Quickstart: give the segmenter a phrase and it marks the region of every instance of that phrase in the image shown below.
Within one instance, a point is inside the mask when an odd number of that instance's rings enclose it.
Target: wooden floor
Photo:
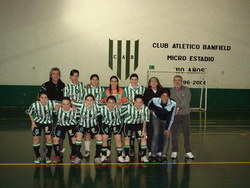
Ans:
[[[192,134],[191,141],[193,152],[196,157],[194,161],[186,161],[184,157],[182,133],[180,136],[180,151],[178,154],[178,160],[173,161],[168,157],[169,163],[149,163],[145,164],[139,163],[136,156],[130,164],[123,164],[117,163],[114,143],[112,143],[112,153],[110,163],[106,163],[99,165],[93,164],[93,159],[95,144],[94,139],[91,145],[91,156],[89,160],[84,159],[80,165],[71,165],[69,158],[69,147],[65,141],[66,150],[64,154],[64,162],[57,165],[51,164],[52,165],[41,164],[37,165],[33,164],[34,156],[32,145],[32,136],[30,132],[30,122],[23,110],[0,110],[0,187],[66,187],[130,187],[140,187],[144,188],[161,187],[233,187],[249,187],[250,173],[250,112],[215,112],[201,113],[195,112],[191,113],[192,124],[191,127]]]

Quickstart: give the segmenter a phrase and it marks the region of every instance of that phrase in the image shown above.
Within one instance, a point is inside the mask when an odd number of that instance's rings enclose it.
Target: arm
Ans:
[[[174,118],[176,114],[176,106],[172,107],[171,111],[169,113],[167,118],[165,127],[165,131],[169,131],[170,132],[171,127],[174,120]],[[165,132],[164,133],[165,135]]]
[[[32,132],[34,128],[38,126],[36,125],[33,117],[31,114],[28,114],[31,121],[31,130]]]

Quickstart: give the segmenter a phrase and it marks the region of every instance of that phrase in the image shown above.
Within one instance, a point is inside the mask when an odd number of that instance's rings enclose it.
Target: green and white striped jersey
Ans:
[[[127,105],[123,105],[122,108],[122,115],[124,115],[124,123],[131,124],[136,124],[143,123],[143,121],[145,121],[149,122],[149,111],[147,106],[143,105],[142,106],[140,109],[137,109],[133,104],[129,104]]]
[[[64,89],[63,92],[64,90],[64,97],[70,97],[71,100],[76,100],[78,102],[82,102],[84,99],[84,93],[85,95],[84,90],[85,88],[83,83],[81,82],[79,82],[79,83],[75,85],[71,83],[67,84]]]
[[[134,97],[137,95],[144,95],[145,89],[145,87],[144,86],[140,86],[140,85],[135,88],[132,88],[131,85],[131,83],[129,86],[124,88],[125,93],[129,101],[130,102],[134,102]]]
[[[107,105],[102,105],[104,106],[101,106],[100,110],[102,117],[102,123],[106,124],[110,126],[122,125],[121,124],[121,109],[119,109],[115,106],[113,110],[112,111],[108,109]]]
[[[56,110],[56,114],[58,118],[57,123],[57,125],[62,126],[68,126],[77,125],[76,114],[76,112],[75,114],[73,110],[71,107],[69,111],[65,111],[62,107],[57,111]]]
[[[95,103],[90,110],[85,103],[81,103],[73,102],[73,103],[75,106],[80,115],[79,124],[79,125],[84,127],[85,128],[90,128],[95,126],[98,125],[97,118],[100,114],[101,116],[100,111],[98,105]]]
[[[48,100],[45,106],[44,106],[39,102],[41,101],[37,101],[33,103],[32,104],[29,108],[27,112],[31,115],[33,116],[34,120],[36,123],[45,124],[49,124],[53,123],[53,113],[56,103],[57,105],[56,101],[54,101]]]
[[[84,98],[89,94],[91,94],[95,97],[96,103],[101,103],[102,95],[102,94],[105,90],[103,87],[99,86],[98,86],[95,88],[91,86],[90,88],[85,88],[85,94]]]

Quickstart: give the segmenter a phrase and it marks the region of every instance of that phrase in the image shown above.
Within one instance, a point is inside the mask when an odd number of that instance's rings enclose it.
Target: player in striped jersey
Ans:
[[[79,112],[80,113],[79,126],[76,137],[76,145],[77,157],[74,162],[75,164],[79,164],[81,161],[83,157],[80,151],[81,147],[81,141],[83,137],[84,134],[88,132],[94,136],[95,136],[96,140],[96,150],[94,162],[97,163],[101,163],[100,155],[102,147],[102,137],[100,133],[100,128],[97,120],[100,115],[99,107],[98,106],[95,102],[95,98],[92,94],[88,94],[85,98],[85,102],[84,103],[80,103],[74,102],[73,103]]]
[[[124,147],[125,151],[125,162],[129,162],[130,160],[129,153],[130,143],[129,141],[134,132],[137,139],[141,139],[141,162],[148,162],[148,160],[146,156],[147,145],[146,140],[146,124],[149,120],[149,112],[148,107],[144,105],[143,99],[143,95],[136,95],[134,99],[134,103],[123,106],[123,110],[122,114],[125,114],[124,119],[124,125],[125,145]]]
[[[102,93],[105,91],[103,87],[99,86],[99,76],[96,74],[92,74],[90,77],[90,84],[88,84],[84,92],[86,97],[88,94],[92,94],[95,98],[96,103],[101,103]],[[90,156],[90,149],[91,137],[89,133],[87,133],[83,136],[85,136],[85,152],[84,157],[87,158]],[[101,124],[101,116],[98,120],[99,124]]]
[[[119,87],[119,80],[117,76],[111,76],[110,79],[110,83],[109,88],[107,88],[105,92],[103,92],[102,98],[102,102],[105,103],[108,96],[115,96],[118,104],[122,103],[126,103],[127,102],[127,98],[125,93],[123,89]],[[108,141],[108,148],[107,152],[108,157],[110,155],[111,147],[111,136],[110,134]]]
[[[122,155],[122,148],[121,135],[122,131],[121,112],[121,108],[118,109],[116,102],[116,98],[113,96],[109,96],[106,101],[106,105],[103,105],[100,110],[102,117],[102,124],[101,128],[103,141],[102,150],[102,154],[101,161],[103,162],[107,160],[107,148],[108,144],[107,142],[110,134],[114,134],[116,145],[117,154],[118,158],[118,162],[124,162],[124,159]]]
[[[71,69],[70,75],[71,83],[67,84],[64,89],[64,97],[68,97],[73,101],[79,102],[83,102],[84,96],[84,90],[85,88],[83,83],[78,81],[79,77],[79,71],[75,69],[73,69],[72,71]]]
[[[44,132],[46,140],[46,163],[52,163],[51,158],[52,142],[52,138],[51,134],[52,134],[53,113],[53,112],[56,106],[56,102],[48,99],[48,96],[46,92],[43,91],[39,93],[38,97],[38,101],[34,102],[29,108],[27,112],[30,118],[32,125],[31,124],[31,129],[33,136],[33,147],[36,157],[34,163],[41,163],[40,146],[40,139],[42,128]]]
[[[129,86],[124,88],[124,91],[129,101],[129,102],[133,103],[134,101],[134,97],[137,95],[144,95],[145,89],[145,87],[140,85],[138,85],[139,78],[138,75],[134,73],[130,75],[130,84]],[[133,134],[132,137],[130,139],[130,156],[133,157],[134,155],[134,140],[135,136]],[[139,151],[138,151],[140,154],[140,139],[138,139],[138,145]]]
[[[75,145],[76,137],[75,139],[76,131],[76,127],[77,123],[76,114],[72,108],[71,107],[71,101],[69,97],[64,97],[62,100],[61,107],[56,112],[57,117],[58,117],[56,126],[54,132],[53,145],[55,153],[55,158],[52,162],[56,163],[60,162],[60,158],[59,139],[61,138],[65,138],[65,133],[68,132],[69,138],[70,136],[72,142],[71,147],[71,154],[70,156],[71,162],[74,162],[76,153]]]

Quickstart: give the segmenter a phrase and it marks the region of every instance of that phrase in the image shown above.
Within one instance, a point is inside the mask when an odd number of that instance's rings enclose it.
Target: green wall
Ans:
[[[250,111],[250,89],[208,89],[208,111]],[[28,86],[0,85],[0,108],[28,108],[31,103],[35,101],[38,92],[41,86]],[[197,90],[191,88],[192,95],[194,96]],[[194,102],[191,102],[191,108],[194,104]]]

